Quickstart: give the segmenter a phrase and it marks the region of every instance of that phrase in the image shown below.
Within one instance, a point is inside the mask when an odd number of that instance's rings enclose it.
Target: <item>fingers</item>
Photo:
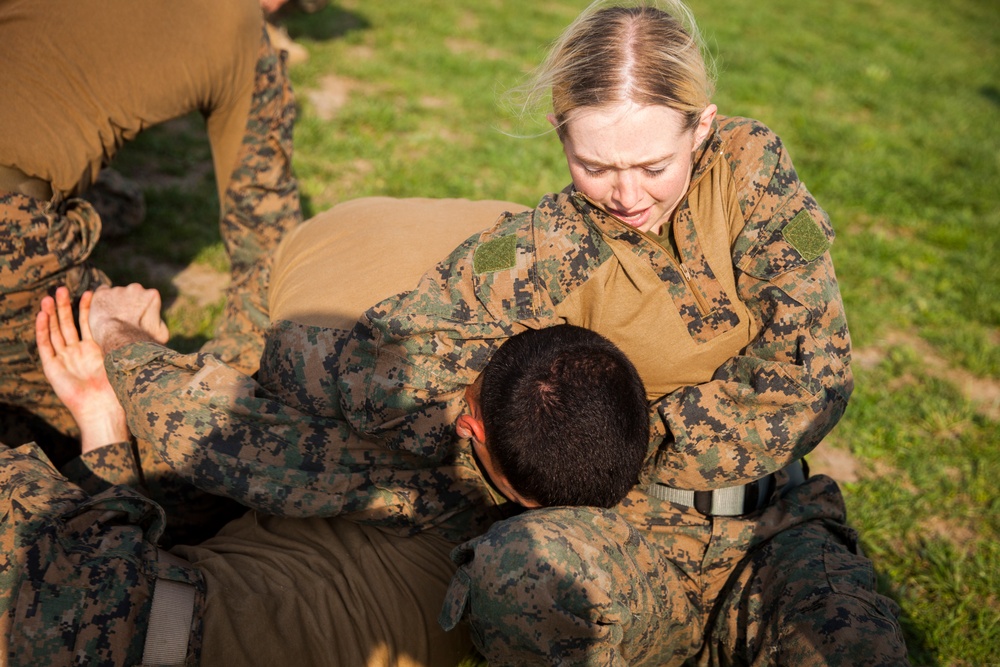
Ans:
[[[67,344],[63,336],[58,320],[58,306],[55,299],[50,296],[47,296],[42,299],[40,315],[45,314],[45,332],[43,337],[49,348],[53,350],[54,355],[60,354],[65,348]],[[36,341],[40,340],[37,331],[37,319],[36,322]]]
[[[54,314],[55,307],[54,301],[50,296],[43,297],[41,309],[37,315],[35,328],[37,349],[43,365],[50,363],[57,354],[52,342],[50,330],[50,312]]]
[[[80,334],[83,340],[93,340],[91,332],[89,320],[89,316],[91,305],[93,298],[93,292],[88,290],[81,295],[79,306],[79,320]]]
[[[70,345],[79,342],[79,333],[74,318],[72,303],[69,291],[66,287],[62,286],[57,288],[55,298],[55,304],[59,330],[65,345]]]
[[[148,289],[137,283],[133,283],[127,286],[111,288],[101,287],[95,291],[89,308],[88,319],[91,337],[106,353],[125,344],[144,341],[166,343],[169,338],[169,332],[165,323],[160,317],[161,301],[159,293],[156,289]]]

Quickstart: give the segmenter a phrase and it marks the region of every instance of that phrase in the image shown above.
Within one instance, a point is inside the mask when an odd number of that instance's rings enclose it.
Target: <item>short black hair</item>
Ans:
[[[522,332],[502,343],[483,372],[480,399],[487,445],[496,464],[517,492],[545,506],[578,506],[613,507],[635,486],[648,449],[650,423],[644,386],[634,366],[618,347],[598,333],[572,325],[562,325]]]

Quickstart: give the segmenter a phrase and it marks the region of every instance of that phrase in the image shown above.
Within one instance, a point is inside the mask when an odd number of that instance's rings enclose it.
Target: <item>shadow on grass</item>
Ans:
[[[942,667],[940,662],[935,656],[935,652],[927,642],[923,633],[916,622],[906,612],[903,603],[903,592],[900,585],[893,580],[891,576],[881,571],[875,567],[877,592],[891,599],[902,608],[899,617],[899,621],[907,649],[909,662],[915,667]],[[870,553],[870,548],[862,538],[860,544],[865,553]]]
[[[980,94],[987,100],[996,106],[1000,107],[1000,88],[992,85],[986,85],[979,89]]]
[[[290,37],[294,39],[303,37],[315,40],[329,40],[341,37],[351,32],[370,28],[371,24],[365,17],[340,7],[329,5],[313,14],[299,11],[294,8],[295,3],[287,3],[277,16],[277,20],[287,28]]]

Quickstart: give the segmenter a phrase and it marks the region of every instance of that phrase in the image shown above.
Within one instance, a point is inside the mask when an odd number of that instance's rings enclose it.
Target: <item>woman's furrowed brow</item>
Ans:
[[[574,157],[576,161],[590,168],[607,169],[645,168],[670,162],[675,158],[676,153],[671,153],[664,156],[660,156],[638,161],[627,165],[611,163],[574,152]]]

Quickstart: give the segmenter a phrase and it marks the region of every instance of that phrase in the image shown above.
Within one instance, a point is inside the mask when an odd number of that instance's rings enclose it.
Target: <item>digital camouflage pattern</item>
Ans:
[[[745,302],[749,322],[734,330],[731,316],[701,317],[697,329],[725,343],[715,354],[729,361],[697,369],[702,383],[676,388],[652,406],[659,437],[653,441],[644,477],[687,489],[744,483],[778,469],[809,451],[841,416],[852,385],[846,322],[828,252],[808,263],[780,233],[781,225],[805,212],[828,244],[832,234],[826,217],[798,181],[778,139],[758,122],[725,118],[699,158],[686,207],[707,209],[723,227],[706,236],[696,215],[679,216],[691,229],[674,228],[681,257],[695,257],[697,248],[735,250],[729,273],[739,293],[725,299],[713,281],[689,279],[667,251],[570,191],[545,197],[532,213],[504,217],[490,230],[470,239],[424,277],[414,291],[383,301],[368,311],[349,336],[278,322],[269,334],[265,363],[257,380],[206,355],[181,355],[153,344],[131,345],[108,356],[110,381],[128,410],[131,429],[198,487],[233,497],[261,511],[298,516],[386,506],[390,486],[369,483],[381,466],[426,471],[446,480],[450,465],[464,481],[469,459],[452,426],[463,409],[462,393],[501,342],[521,329],[560,323],[576,313],[566,307],[603,266],[655,265],[657,277],[673,271],[671,298],[686,304],[693,293],[717,294],[715,312]],[[702,201],[701,187],[730,181],[731,208],[718,213]],[[476,491],[442,493],[443,498],[493,498],[481,482]],[[317,392],[326,406],[321,414],[300,396]],[[664,354],[653,357],[668,363],[672,331],[664,331]],[[635,363],[648,387],[649,364]],[[586,295],[612,302],[617,295],[595,292]],[[343,495],[368,488],[369,500]],[[695,319],[679,319],[688,338]],[[623,348],[634,362],[644,351]],[[427,517],[416,524],[433,526],[439,517]],[[598,331],[619,343],[618,331]]]
[[[556,507],[529,511],[493,525],[486,534],[453,550],[452,558],[460,568],[451,583],[439,621],[446,630],[456,627],[464,618],[472,628],[475,645],[493,666],[539,664],[562,665],[657,666],[679,664],[700,640],[698,607],[686,596],[682,571],[616,511],[581,507]]]
[[[266,514],[296,517],[340,515],[404,535],[432,529],[455,543],[481,533],[501,514],[496,504],[499,500],[479,473],[467,443],[458,440],[450,427],[441,426],[442,434],[453,439],[457,446],[446,456],[433,461],[406,451],[393,450],[353,433],[341,416],[336,383],[336,363],[347,332],[280,321],[271,328],[255,379],[203,354],[180,355],[155,344],[134,344],[108,355],[111,380],[128,409],[130,426],[139,441],[148,441],[175,474],[211,493],[227,497]]]
[[[760,124],[744,119],[725,119],[702,152],[684,211],[709,208],[700,200],[700,187],[728,181],[737,212],[708,210],[724,226],[708,236],[694,213],[681,215],[674,235],[681,257],[697,258],[697,249],[734,248],[729,270],[738,294],[727,296],[707,263],[692,259],[679,264],[664,249],[570,191],[544,198],[535,211],[503,218],[490,230],[470,239],[425,276],[414,291],[381,302],[366,313],[344,343],[339,359],[325,361],[324,370],[336,385],[325,390],[340,407],[332,415],[337,428],[322,425],[324,450],[341,438],[349,452],[357,433],[398,457],[417,456],[406,468],[438,465],[450,459],[457,445],[452,425],[463,409],[463,389],[483,368],[493,350],[516,331],[559,323],[594,324],[571,319],[585,311],[574,295],[581,290],[589,300],[613,301],[618,295],[592,291],[592,276],[608,266],[651,266],[678,308],[683,334],[664,329],[664,351],[653,362],[669,363],[671,339],[697,331],[724,361],[697,368],[701,383],[678,386],[654,403],[655,456],[651,457],[644,477],[682,488],[709,488],[747,482],[778,469],[807,453],[840,418],[852,387],[846,322],[828,252],[808,263],[781,234],[781,225],[804,213],[829,244],[832,234],[826,217],[798,181],[778,139]],[[130,412],[130,426],[178,467],[190,470],[196,484],[218,490],[231,486],[219,473],[192,464],[174,443],[211,442],[205,425],[225,431],[226,451],[245,461],[265,456],[275,470],[312,471],[289,442],[312,430],[296,415],[299,425],[246,374],[234,374],[211,358],[177,355],[158,346],[134,346],[109,357],[112,381]],[[591,326],[617,343],[636,362],[644,350],[622,344],[620,330],[630,323],[612,319],[607,330]],[[273,495],[294,515],[305,511],[294,479],[287,478],[288,492]],[[272,347],[305,350],[311,344],[286,327]],[[704,298],[715,299],[703,318],[686,306]],[[649,364],[635,363],[647,386],[651,386]],[[741,317],[724,315],[738,303],[747,310]],[[341,477],[327,480],[333,493],[341,492]],[[315,500],[315,481],[301,481]],[[263,401],[252,410],[242,406],[250,399]],[[737,330],[733,320],[750,320]],[[515,243],[496,248],[512,235]],[[198,392],[187,389],[194,378]]]
[[[293,516],[340,514],[402,533],[439,529],[449,539],[474,537],[510,510],[486,484],[452,425],[463,409],[462,393],[503,340],[523,329],[569,321],[620,295],[598,289],[617,269],[641,282],[652,274],[675,307],[644,310],[675,314],[674,329],[662,330],[662,363],[673,364],[671,343],[687,338],[723,359],[721,366],[699,356],[694,368],[674,365],[684,379],[651,406],[655,431],[642,482],[659,481],[683,488],[710,488],[747,482],[779,469],[811,450],[840,418],[852,389],[849,336],[828,249],[833,234],[826,216],[801,184],[777,137],[753,120],[723,119],[699,155],[692,187],[673,228],[678,256],[599,210],[571,189],[545,197],[532,213],[503,216],[492,229],[470,239],[424,277],[416,289],[370,308],[350,334],[278,321],[269,330],[259,373],[254,378],[203,354],[181,355],[154,344],[134,344],[110,354],[106,363],[113,386],[129,412],[130,428],[195,485],[268,513]],[[781,502],[748,517],[710,519],[636,492],[617,509],[626,522],[593,513],[593,525],[627,537],[625,556],[608,550],[595,564],[573,556],[571,545],[602,544],[588,528],[579,536],[540,514],[535,527],[530,512],[494,529],[507,538],[485,543],[499,555],[470,562],[489,576],[520,565],[542,545],[543,568],[564,567],[567,574],[588,566],[607,609],[633,605],[632,620],[658,605],[680,615],[657,624],[608,632],[612,641],[663,633],[697,615],[695,638],[713,637],[698,659],[710,662],[761,650],[743,631],[765,638],[779,636],[806,611],[819,610],[815,636],[837,638],[837,650],[855,650],[842,642],[872,639],[866,633],[838,634],[840,619],[853,617],[856,627],[899,629],[888,602],[874,596],[869,564],[846,537],[842,507],[823,513],[840,498],[834,483],[821,478],[804,486],[797,505]],[[452,600],[453,622],[468,608],[485,651],[496,648],[489,619],[525,640],[553,637],[544,624],[557,621],[585,650],[582,629],[595,620],[548,619],[527,600],[531,612],[513,623],[503,612],[526,602],[521,598],[484,608],[471,590],[467,607]],[[829,607],[803,609],[826,585],[810,578],[833,562],[845,582]],[[700,645],[656,642],[648,664],[696,656]],[[635,573],[646,570],[685,583],[664,599]],[[759,544],[786,529],[809,537],[798,551]],[[776,600],[756,594],[771,585],[793,597]],[[636,363],[645,382],[660,370]],[[714,602],[726,615],[709,627]],[[632,586],[638,602],[613,593]],[[878,600],[848,608],[848,601]]]
[[[203,351],[214,355],[233,366],[251,373],[255,370],[262,350],[264,333],[269,324],[267,298],[273,254],[286,232],[303,221],[297,182],[292,173],[293,129],[296,117],[295,99],[286,73],[284,56],[271,48],[264,29],[255,72],[255,83],[250,111],[236,166],[230,176],[222,204],[221,235],[231,266],[231,279],[220,323],[212,339],[203,347]]]
[[[223,312],[213,338],[202,347],[203,352],[247,373],[254,373],[258,364],[268,323],[267,297],[273,254],[285,233],[301,222],[301,209],[297,183],[291,170],[293,125],[296,117],[294,97],[286,73],[284,58],[272,49],[263,30],[255,71],[255,83],[244,136],[222,203],[221,234],[231,266],[229,287]],[[135,433],[147,491],[165,510],[169,518],[165,544],[200,542],[245,510],[242,506],[199,491],[178,475],[165,458],[139,433]]]
[[[101,220],[91,205],[80,198],[60,203],[41,201],[21,194],[0,192],[0,406],[20,406],[38,415],[64,433],[76,434],[76,426],[65,407],[55,396],[42,372],[34,341],[35,318],[43,296],[54,292],[59,285],[66,285],[75,298],[87,290],[111,283],[107,276],[86,262],[101,233]]]
[[[441,616],[442,625],[453,628],[463,617],[471,623],[475,644],[493,666],[533,664],[638,666],[699,665],[894,666],[908,664],[895,603],[875,592],[874,570],[858,547],[856,534],[844,525],[845,515],[839,489],[831,479],[817,475],[762,511],[743,517],[710,519],[635,490],[615,511],[586,508],[550,508],[530,511],[493,525],[488,533],[455,549],[451,557],[461,567],[453,580]]]
[[[292,130],[295,117],[294,101],[281,58],[272,51],[263,28],[251,108],[237,163],[222,202],[221,233],[233,269],[221,325],[207,349],[241,368],[252,371],[258,361],[267,322],[266,298],[271,256],[283,234],[302,220],[297,185],[291,173]],[[76,426],[43,377],[34,342],[34,321],[42,297],[61,285],[67,285],[75,301],[83,291],[111,283],[105,275],[87,261],[102,232],[102,220],[92,204],[82,198],[45,202],[15,193],[0,192],[0,397],[0,405],[18,406],[39,416],[62,432],[76,436]]]
[[[357,431],[426,456],[448,440],[434,439],[436,425],[453,423],[462,410],[461,388],[475,379],[496,346],[519,330],[566,322],[591,328],[618,344],[635,364],[646,386],[666,389],[654,404],[654,436],[662,442],[647,471],[651,479],[683,489],[707,489],[751,482],[807,454],[840,419],[853,387],[848,329],[830,256],[827,252],[808,262],[780,231],[792,220],[804,220],[829,245],[834,235],[827,217],[800,182],[779,139],[763,125],[743,118],[720,118],[717,130],[698,157],[689,194],[680,206],[673,232],[682,261],[678,263],[666,249],[591,204],[572,189],[543,198],[534,211],[501,219],[494,228],[467,243],[425,276],[416,290],[377,305],[364,315],[344,349],[339,378],[345,415]],[[638,282],[650,266],[681,316],[665,313],[662,320],[641,320],[657,310],[646,306],[630,316],[593,321],[591,309],[619,300],[623,294],[601,291],[610,270],[623,270]],[[673,363],[678,374],[698,365],[698,381],[665,383],[659,366]],[[680,360],[671,359],[671,347],[682,338],[696,338],[700,343]],[[720,270],[727,270],[737,293],[726,296]],[[727,262],[709,267],[706,255],[717,256],[721,246]],[[688,360],[703,349],[716,351],[713,358]],[[504,258],[497,246],[513,235]],[[659,331],[660,341],[651,344],[650,330]],[[737,300],[748,316],[737,317]],[[658,344],[663,353],[647,359]],[[736,321],[750,320],[737,330]]]
[[[126,487],[114,486],[92,497],[60,475],[37,446],[31,443],[12,450],[0,444],[0,505],[5,519],[0,526],[0,662],[12,665],[66,665],[123,666],[141,664],[152,596],[157,578],[196,586],[196,608],[186,664],[196,665],[199,656],[204,589],[200,574],[193,569],[159,562],[156,542],[163,527],[164,515],[155,503]]]
[[[79,475],[82,488],[65,483],[34,444],[2,453],[8,460],[0,471],[0,486],[6,495],[6,518],[0,529],[3,551],[0,561],[3,637],[10,639],[6,652],[12,664],[60,664],[129,665],[141,662],[151,592],[156,577],[201,584],[196,571],[158,564],[156,544],[208,534],[233,515],[233,508],[185,484],[141,440],[142,478],[127,443],[103,448],[69,463],[66,472]],[[271,256],[283,233],[302,220],[297,188],[290,169],[294,104],[282,60],[272,52],[263,30],[251,107],[238,160],[222,203],[221,232],[232,263],[232,279],[222,323],[210,349],[232,363],[257,366],[267,319],[266,296]],[[23,406],[64,431],[74,435],[76,426],[45,380],[34,348],[34,321],[42,296],[65,284],[75,299],[84,291],[109,282],[105,275],[85,262],[101,234],[102,222],[92,205],[83,199],[43,202],[21,195],[0,192],[0,395],[0,403]],[[164,511],[152,501],[118,484],[134,484],[144,478],[144,491],[164,502],[177,529],[164,538]],[[188,662],[195,665],[200,647],[200,614],[196,614]],[[204,602],[200,589],[196,609]]]

